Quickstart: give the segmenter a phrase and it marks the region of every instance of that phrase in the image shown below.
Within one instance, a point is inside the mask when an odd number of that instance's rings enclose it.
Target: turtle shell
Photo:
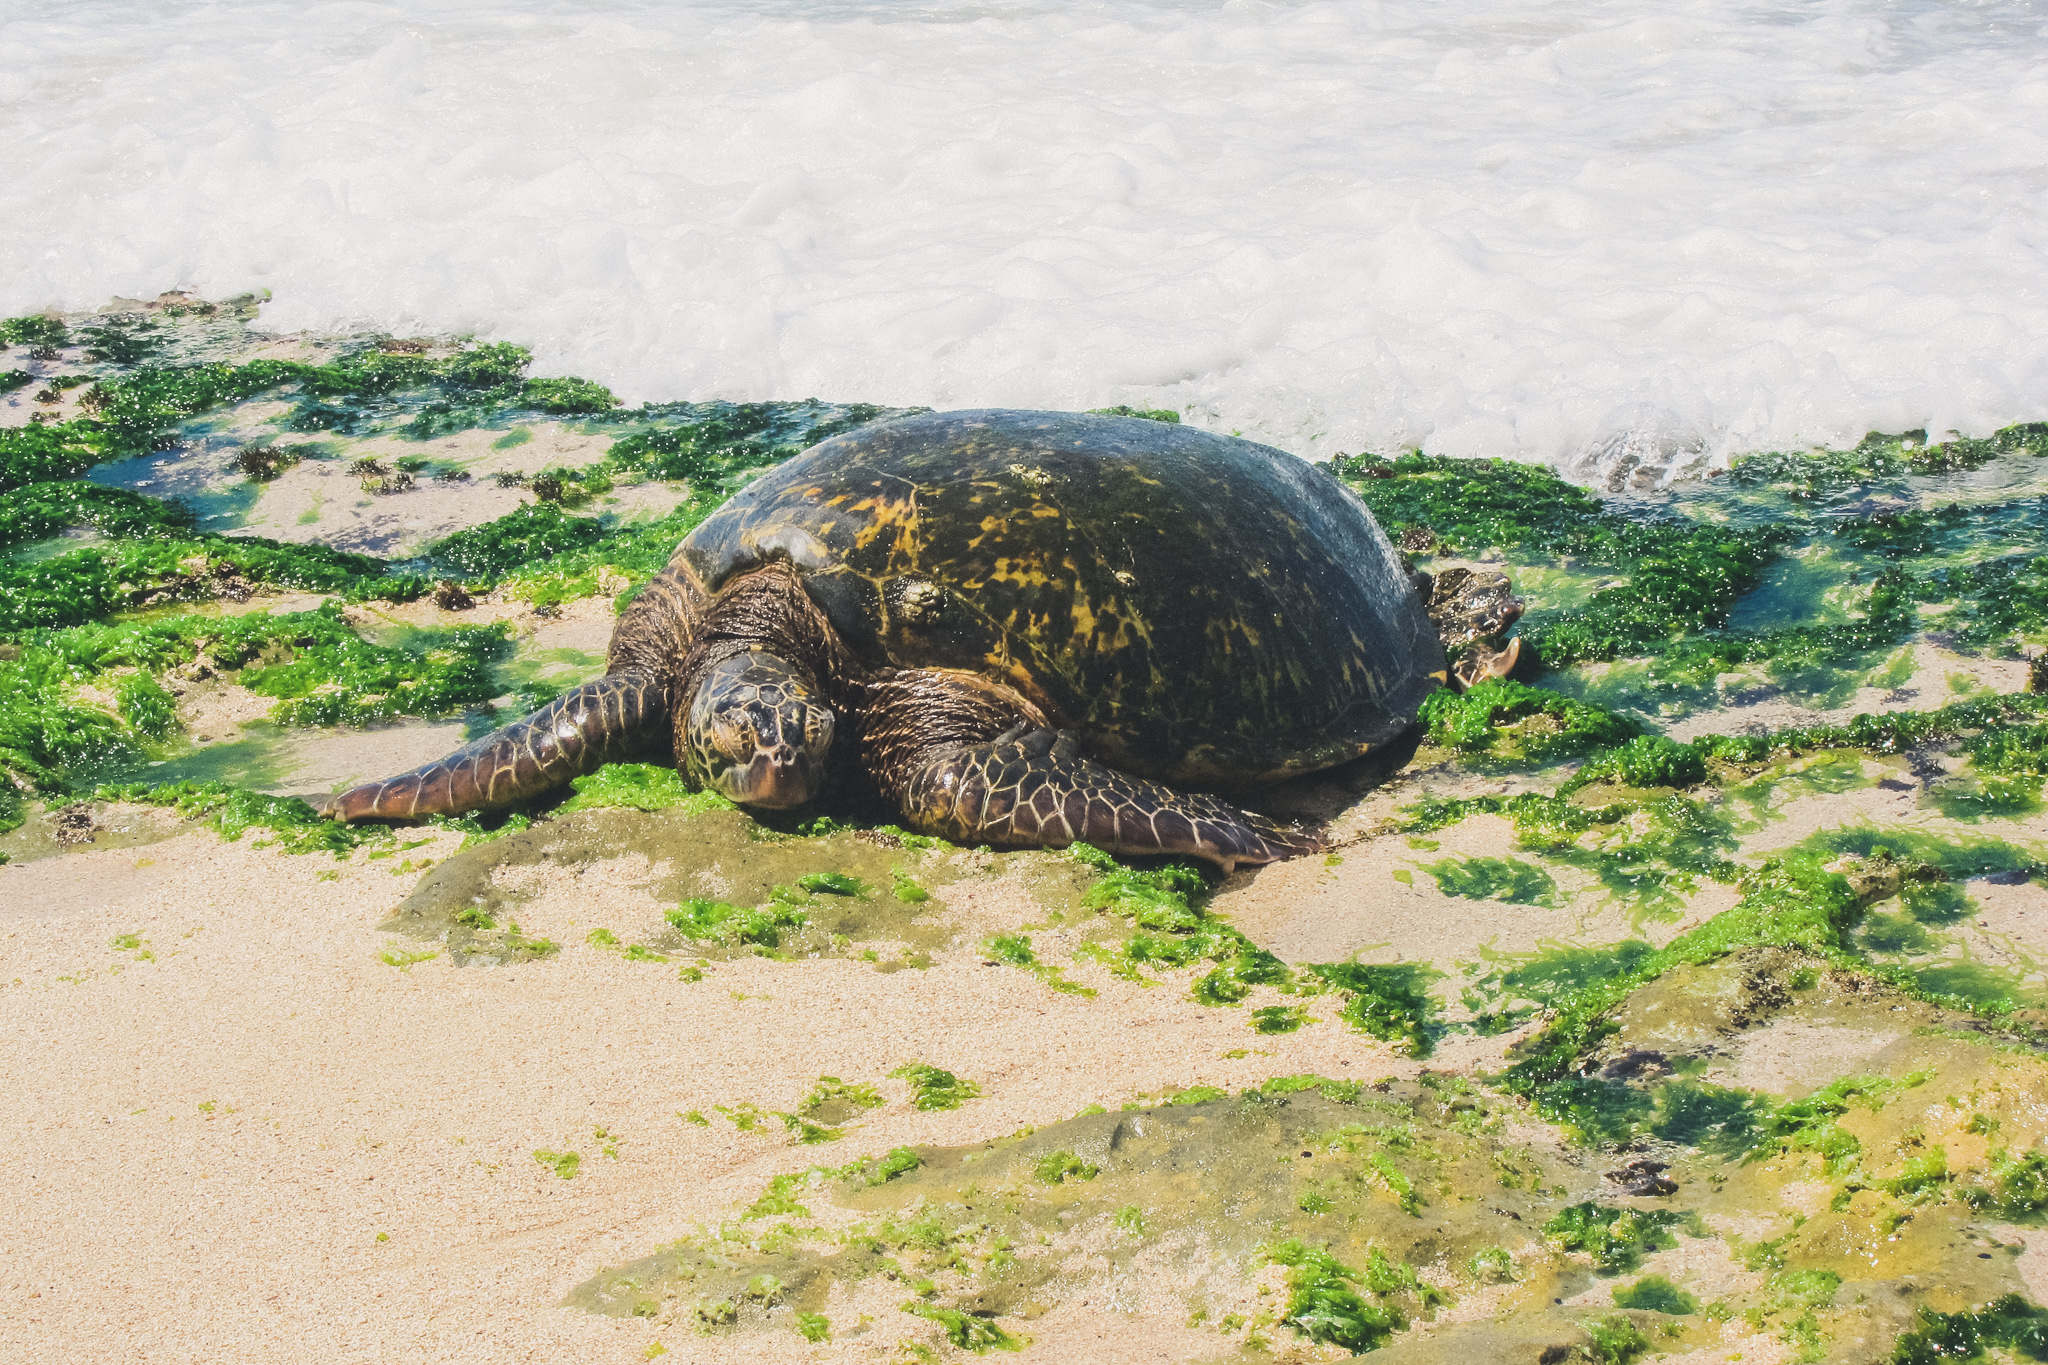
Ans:
[[[1014,687],[1103,761],[1141,776],[1214,788],[1250,785],[1342,762],[1400,734],[1445,675],[1445,653],[1418,595],[1370,513],[1330,475],[1272,447],[1145,419],[987,410],[917,415],[869,425],[824,441],[753,482],[689,534],[675,560],[709,591],[772,560],[788,560],[857,658],[873,669],[946,668],[972,671]]]

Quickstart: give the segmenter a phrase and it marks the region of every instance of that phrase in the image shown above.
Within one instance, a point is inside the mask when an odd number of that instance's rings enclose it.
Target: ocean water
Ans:
[[[629,399],[817,397],[931,405],[1160,406],[1309,455],[1419,445],[1436,453],[1540,458],[1582,475],[1640,463],[1650,479],[1748,450],[1852,440],[1868,429],[1983,432],[2048,410],[2048,17],[2034,4],[1863,0],[1434,0],[930,3],[830,0],[740,3],[13,0],[0,20],[0,310],[75,309],[182,285],[215,297],[267,289],[269,328],[474,332],[533,345],[543,370],[595,377]]]

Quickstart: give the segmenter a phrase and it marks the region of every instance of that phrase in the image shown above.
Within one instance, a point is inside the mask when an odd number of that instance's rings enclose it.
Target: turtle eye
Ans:
[[[754,727],[740,723],[731,717],[721,714],[714,718],[710,727],[712,744],[718,752],[736,760],[743,760],[750,756],[756,746]]]
[[[822,706],[813,705],[804,708],[803,725],[803,747],[812,754],[820,753],[829,748],[833,738],[835,725],[831,711]]]

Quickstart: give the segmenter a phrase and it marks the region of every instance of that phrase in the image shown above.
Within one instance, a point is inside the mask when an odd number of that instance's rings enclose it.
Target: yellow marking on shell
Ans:
[[[1261,638],[1257,630],[1247,621],[1240,617],[1215,617],[1206,622],[1204,630],[1214,649],[1225,655],[1237,653],[1237,642],[1240,638],[1248,648],[1255,650],[1260,646]],[[1280,621],[1276,614],[1276,624]]]
[[[1097,632],[1097,616],[1091,603],[1086,598],[1076,598],[1072,611],[1073,630],[1076,637],[1082,639],[1091,639]]]
[[[1114,601],[1098,604],[1084,598],[1076,598],[1072,613],[1072,626],[1076,642],[1095,642],[1106,652],[1119,652],[1130,645],[1129,622]]]
[[[892,497],[873,496],[856,503],[848,510],[856,514],[866,513],[868,520],[855,534],[854,540],[856,549],[864,549],[887,536],[894,536],[900,550],[906,549],[905,544],[916,532],[919,520],[919,509],[915,502]]]
[[[1046,574],[1043,569],[1033,562],[1001,557],[996,560],[989,581],[1032,587],[1042,587],[1058,582]]]
[[[1008,518],[994,515],[982,518],[980,525],[981,534],[970,538],[967,543],[969,549],[980,550],[986,541],[993,540],[999,542],[1006,537],[1011,528]]]

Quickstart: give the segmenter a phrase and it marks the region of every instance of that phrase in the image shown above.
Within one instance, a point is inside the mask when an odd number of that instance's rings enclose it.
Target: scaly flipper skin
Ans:
[[[1087,760],[1071,735],[1019,725],[988,742],[933,754],[902,783],[901,800],[905,818],[917,828],[959,842],[1059,848],[1080,841],[1121,854],[1186,854],[1215,862],[1228,874],[1238,863],[1261,864],[1317,851],[1319,842],[1204,794],[1178,792]]]
[[[668,690],[657,680],[637,674],[610,675],[575,688],[524,719],[484,737],[442,759],[393,778],[358,786],[326,802],[325,813],[345,821],[370,818],[405,819],[500,808],[559,786],[606,763],[638,757],[651,748],[659,750],[667,738]]]

